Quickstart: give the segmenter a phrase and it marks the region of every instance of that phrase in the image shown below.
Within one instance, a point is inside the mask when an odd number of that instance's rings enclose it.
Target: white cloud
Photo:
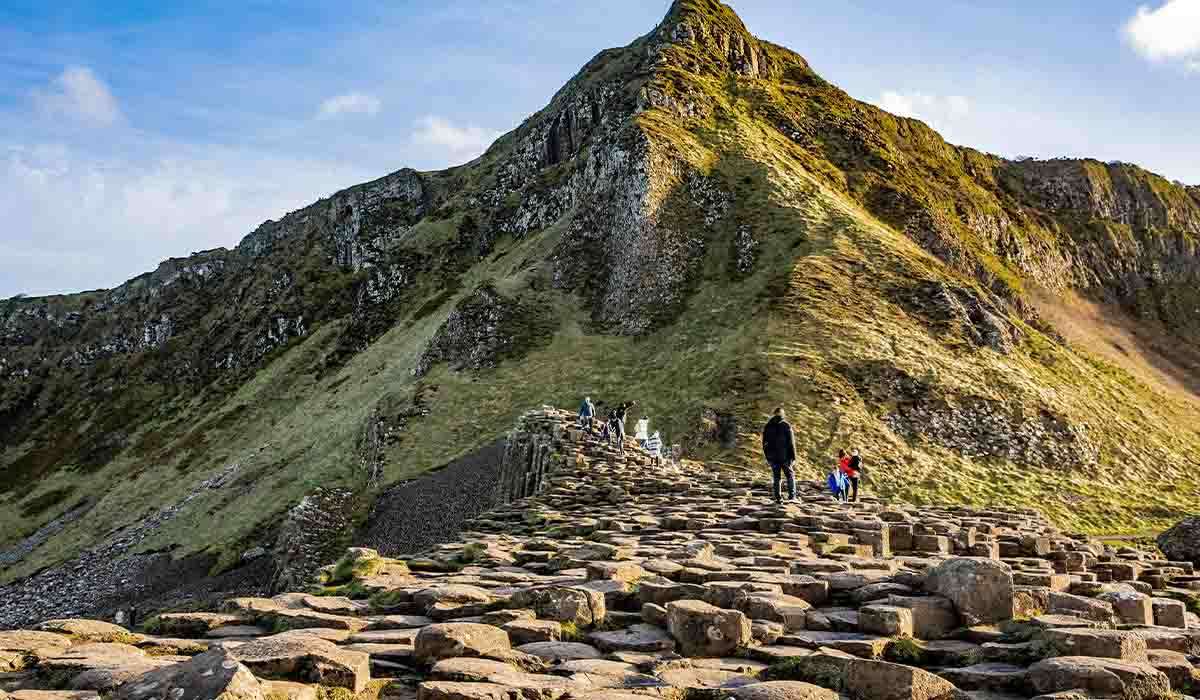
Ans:
[[[503,132],[476,126],[458,126],[446,119],[434,116],[427,116],[418,120],[412,140],[415,145],[436,151],[431,156],[447,164],[471,160],[485,151],[495,140],[501,136]]]
[[[1123,27],[1125,37],[1143,58],[1153,61],[1180,61],[1187,72],[1200,72],[1200,0],[1168,0],[1156,9],[1140,5],[1136,13]]]
[[[945,129],[955,122],[966,119],[970,115],[971,109],[970,101],[964,96],[952,95],[943,97],[915,91],[911,92],[889,91],[883,91],[877,104],[883,109],[899,116],[921,119],[936,129]]]
[[[110,126],[121,120],[121,110],[107,85],[89,68],[81,66],[73,66],[65,69],[47,88],[35,91],[33,95],[34,101],[43,112],[54,115],[66,116],[79,121],[99,126]]]
[[[233,245],[262,222],[306,205],[343,187],[369,179],[372,173],[334,163],[215,147],[154,142],[144,156],[105,157],[60,144],[0,146],[0,219],[6,223],[0,241],[0,299],[19,293],[49,293],[111,286],[156,267],[160,260],[207,248]]]
[[[322,120],[335,118],[345,115],[359,114],[370,116],[375,116],[380,112],[382,104],[379,98],[372,95],[358,92],[353,92],[328,98],[321,103],[318,111],[317,118]]]

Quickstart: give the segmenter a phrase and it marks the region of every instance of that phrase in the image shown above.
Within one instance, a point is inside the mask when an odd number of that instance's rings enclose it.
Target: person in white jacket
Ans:
[[[636,424],[635,438],[643,449],[646,445],[646,442],[649,438],[649,434],[648,427],[649,421],[647,417],[643,417],[638,420]]]

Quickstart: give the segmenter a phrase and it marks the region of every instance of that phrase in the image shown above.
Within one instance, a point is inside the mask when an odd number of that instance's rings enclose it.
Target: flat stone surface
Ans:
[[[362,691],[370,679],[370,659],[367,654],[343,649],[332,643],[314,636],[298,635],[277,635],[249,642],[231,650],[233,658],[247,666],[255,675],[265,679],[300,681],[345,688],[357,693]]]
[[[599,659],[604,655],[596,648],[587,644],[568,642],[541,642],[522,645],[516,648],[517,651],[533,655],[552,662],[582,659]]]
[[[645,624],[638,624],[626,629],[621,630],[591,633],[588,637],[590,643],[602,651],[608,652],[617,651],[636,651],[645,652],[668,651],[674,650],[675,642],[667,632],[661,628]]]
[[[247,667],[238,662],[229,650],[217,649],[197,656],[185,662],[150,671],[126,682],[114,693],[113,700],[160,700],[166,698],[185,698],[192,700],[265,700],[264,691],[259,681]]]

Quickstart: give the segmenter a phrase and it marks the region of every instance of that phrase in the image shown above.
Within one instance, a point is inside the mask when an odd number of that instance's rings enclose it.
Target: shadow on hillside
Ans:
[[[1123,310],[1111,305],[1081,298],[1073,294],[1063,296],[1040,293],[1033,299],[1037,310],[1071,343],[1126,371],[1146,384],[1171,396],[1190,402],[1193,407],[1200,410],[1200,349],[1172,334],[1159,324],[1136,319]]]

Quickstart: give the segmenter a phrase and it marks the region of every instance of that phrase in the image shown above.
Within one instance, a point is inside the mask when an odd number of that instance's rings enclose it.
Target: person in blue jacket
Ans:
[[[585,397],[582,402],[579,411],[579,418],[581,427],[589,432],[592,430],[592,426],[595,415],[595,408],[589,396]]]

